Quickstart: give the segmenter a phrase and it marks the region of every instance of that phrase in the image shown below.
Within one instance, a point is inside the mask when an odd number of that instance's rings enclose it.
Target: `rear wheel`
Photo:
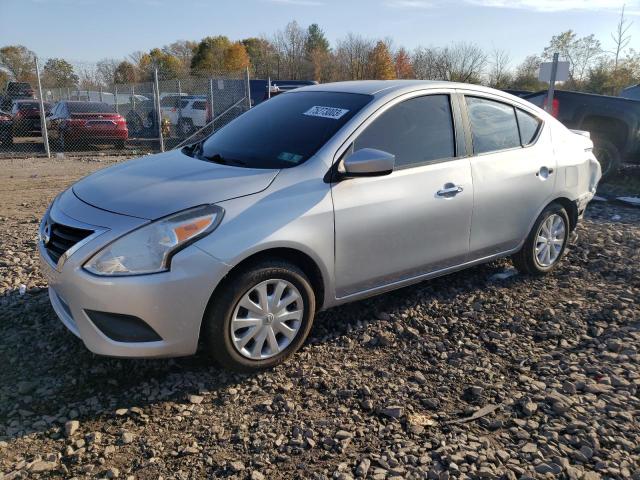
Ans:
[[[602,173],[602,177],[604,178],[612,176],[616,174],[620,168],[621,164],[621,156],[617,146],[610,141],[603,138],[595,136],[593,139],[594,145],[594,155],[601,165]]]
[[[564,254],[570,232],[570,225],[567,213],[561,205],[554,203],[545,208],[536,221],[521,250],[512,257],[513,263],[521,272],[536,275],[543,275],[553,270],[557,266]]]
[[[310,331],[315,313],[315,296],[308,278],[297,266],[281,260],[266,260],[238,272],[217,290],[205,315],[203,329],[203,339],[207,350],[223,368],[241,372],[252,372],[272,367],[282,362],[300,348]]]
[[[190,119],[186,119],[184,118],[179,121],[178,126],[178,135],[181,137],[186,137],[190,135],[193,131],[194,130],[193,121]]]

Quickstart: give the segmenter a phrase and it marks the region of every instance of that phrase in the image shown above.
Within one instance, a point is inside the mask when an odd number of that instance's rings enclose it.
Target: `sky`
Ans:
[[[0,0],[0,45],[24,44],[42,58],[61,57],[76,63],[92,63],[104,58],[122,59],[135,51],[143,51],[168,44],[176,40],[198,40],[205,36],[225,35],[233,40],[264,35],[268,37],[294,19],[304,27],[318,22],[332,44],[350,32],[374,39],[392,38],[394,46],[405,46],[411,50],[418,46],[441,46],[460,41],[476,43],[487,51],[502,49],[508,52],[513,66],[530,54],[540,54],[554,34],[571,29],[581,36],[594,33],[606,49],[612,48],[611,33],[616,27],[622,5],[626,4],[628,18],[634,22],[630,31],[633,37],[630,46],[640,50],[640,0],[273,0]]]

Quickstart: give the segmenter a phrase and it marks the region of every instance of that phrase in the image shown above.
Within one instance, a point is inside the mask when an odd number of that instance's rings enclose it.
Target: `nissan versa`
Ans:
[[[557,266],[602,174],[587,133],[570,131],[545,112],[523,100],[495,90],[464,84],[418,81],[365,81],[316,85],[287,92],[253,108],[201,142],[184,148],[123,163],[82,179],[54,200],[41,222],[39,248],[53,306],[61,321],[95,353],[126,357],[156,357],[194,354],[200,342],[223,367],[249,372],[277,364],[300,348],[308,334],[317,311],[508,255],[522,272],[543,275]]]

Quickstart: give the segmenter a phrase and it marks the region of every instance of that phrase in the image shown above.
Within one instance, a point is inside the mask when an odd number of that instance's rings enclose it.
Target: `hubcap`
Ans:
[[[537,234],[535,252],[535,258],[537,263],[543,267],[550,267],[558,260],[564,244],[566,228],[564,219],[559,214],[553,214],[546,219],[540,226]]]
[[[230,334],[235,348],[244,357],[255,360],[263,360],[279,354],[289,346],[300,330],[304,311],[304,302],[298,289],[290,282],[280,279],[272,279],[257,284],[243,295],[235,308],[230,325]]]

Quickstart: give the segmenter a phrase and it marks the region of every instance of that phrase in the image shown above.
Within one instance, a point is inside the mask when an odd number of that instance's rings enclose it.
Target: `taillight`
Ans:
[[[559,114],[559,100],[556,98],[554,98],[552,104],[552,108],[551,115],[555,118],[557,118]],[[547,112],[548,98],[549,97],[545,97],[543,105],[543,109]]]
[[[121,115],[119,115],[115,117],[116,123],[119,125],[125,125],[126,127],[126,119]]]

